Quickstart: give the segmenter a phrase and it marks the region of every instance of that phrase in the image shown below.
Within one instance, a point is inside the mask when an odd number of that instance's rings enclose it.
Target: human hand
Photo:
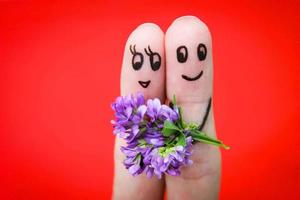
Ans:
[[[138,27],[132,32],[127,41],[124,54],[121,77],[121,95],[134,94],[141,90],[146,98],[159,98],[163,103],[167,99],[172,99],[173,95],[176,95],[177,103],[183,110],[183,119],[187,122],[195,122],[199,124],[201,129],[208,135],[216,138],[212,105],[211,107],[213,73],[212,52],[211,35],[206,25],[196,17],[188,16],[178,18],[174,21],[165,34],[161,30],[157,25],[150,23],[143,24]],[[193,153],[191,157],[194,163],[190,166],[182,167],[180,176],[171,176],[167,175],[160,179],[154,177],[150,179],[143,174],[138,176],[133,177],[125,168],[122,163],[125,158],[123,154],[120,150],[120,146],[126,145],[124,141],[116,137],[115,150],[115,170],[113,199],[163,199],[165,187],[168,199],[217,199],[219,191],[221,158],[219,149],[213,146],[201,143],[196,143],[192,148]]]

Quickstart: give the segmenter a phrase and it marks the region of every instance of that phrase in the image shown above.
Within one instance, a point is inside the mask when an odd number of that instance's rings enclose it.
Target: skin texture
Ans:
[[[160,28],[156,25],[151,23],[147,23],[139,26],[132,32],[127,41],[124,52],[121,76],[121,95],[134,94],[140,91],[144,94],[146,98],[159,98],[163,103],[165,99],[165,72],[164,39],[164,34]],[[124,155],[120,150],[120,146],[125,146],[125,142],[119,138],[116,137],[115,146],[115,172],[113,194],[113,199],[131,200],[138,199],[162,199],[164,191],[164,179],[160,180],[154,178],[149,180],[144,174],[134,177],[127,171],[122,163],[125,157]],[[156,71],[152,70],[149,57],[143,49],[149,46],[151,47],[152,51],[160,54],[162,60],[160,68]],[[130,45],[136,44],[136,51],[143,54],[144,61],[141,68],[138,70],[133,70],[132,61],[133,56],[130,50]],[[147,88],[143,88],[137,81],[147,81],[151,81]]]
[[[183,108],[183,119],[188,122],[195,122],[199,124],[202,122],[209,100],[212,95],[213,69],[211,35],[206,25],[196,17],[186,16],[175,20],[168,29],[165,37],[166,59],[166,78],[167,98],[170,100],[175,93],[177,99],[177,103]],[[195,164],[188,167],[181,168],[182,175],[178,177],[166,176],[166,182],[169,199],[218,199],[220,174],[220,154],[219,149],[213,146],[201,143],[196,143],[192,148],[193,153],[191,158]],[[213,115],[212,109],[204,126],[203,131],[210,136],[216,137]],[[181,45],[185,45],[189,51],[187,60],[184,64],[177,61],[176,49]],[[207,49],[207,54],[205,60],[200,61],[197,55],[197,48],[200,43],[204,43]],[[184,74],[194,78],[200,71],[204,71],[202,75],[198,80],[192,81],[185,80],[180,76]]]
[[[124,54],[121,77],[121,95],[134,94],[139,91],[143,92],[147,99],[157,97],[163,102],[165,101],[165,95],[170,101],[175,93],[177,102],[183,109],[183,119],[187,122],[195,122],[200,124],[203,120],[210,98],[212,98],[213,78],[212,46],[211,39],[211,35],[206,25],[196,17],[190,16],[184,16],[175,20],[168,29],[165,35],[157,25],[148,23],[141,25],[131,33],[126,44]],[[120,147],[125,142],[116,137],[115,150],[115,170],[113,199],[163,199],[164,190],[166,185],[167,195],[168,199],[218,199],[220,183],[220,175],[221,157],[219,149],[211,145],[200,143],[193,144],[192,155],[193,165],[181,168],[182,173],[179,177],[166,176],[159,180],[156,178],[149,179],[144,175],[132,177],[125,168],[122,163],[124,156],[120,151]],[[157,52],[161,57],[161,66],[159,70],[155,71],[151,68],[149,57],[143,50],[149,45],[153,52]],[[130,51],[130,45],[136,45],[136,50],[143,54],[144,62],[140,70],[134,70],[132,66],[132,61],[133,55]],[[213,106],[212,106],[205,124],[202,130],[210,136],[216,137],[213,113]],[[179,46],[184,46],[187,51],[187,58],[185,62],[179,62],[177,50]],[[206,51],[205,59],[199,59],[198,50],[199,44],[204,44]],[[147,81],[152,80],[146,89],[137,82],[139,81]],[[181,49],[179,52],[185,51]]]

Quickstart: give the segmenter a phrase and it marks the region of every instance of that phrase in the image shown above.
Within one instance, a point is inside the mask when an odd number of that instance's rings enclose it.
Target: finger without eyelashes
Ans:
[[[183,120],[189,123],[193,122],[198,124],[206,134],[215,137],[215,129],[213,117],[213,112],[211,99],[212,99],[213,64],[212,59],[212,51],[211,36],[209,30],[205,24],[197,18],[192,16],[185,16],[175,20],[168,29],[165,37],[166,59],[166,82],[167,98],[171,100],[174,94],[177,100],[178,105],[182,108]],[[171,199],[217,199],[219,188],[220,164],[220,157],[219,150],[215,147],[210,146],[202,143],[195,143],[192,148],[192,154],[191,158],[194,163],[190,166],[182,167],[180,177],[166,176],[168,196]]]
[[[165,38],[167,69],[166,79],[167,83],[167,95],[170,100],[175,93],[177,97],[178,102],[205,102],[212,96],[212,80],[213,72],[211,36],[207,26],[197,18],[190,16],[187,17],[183,17],[176,19],[168,29]],[[193,81],[189,81],[181,77],[183,76],[191,79],[195,78],[201,74],[201,77]],[[204,60],[199,58],[205,50],[205,56]],[[187,59],[180,59],[183,55]]]
[[[167,69],[166,78],[167,98],[170,99],[175,95],[179,104],[183,107],[183,118],[188,122],[194,122],[204,126],[210,110],[212,94],[213,70],[211,36],[209,30],[205,24],[197,18],[192,16],[187,16],[176,19],[168,29],[165,37],[166,57]],[[207,133],[211,135],[215,133]]]
[[[124,52],[121,75],[121,95],[133,94],[134,95],[138,92],[142,92],[146,98],[159,98],[163,103],[165,96],[165,72],[164,39],[164,35],[160,28],[156,25],[151,23],[147,23],[139,26],[132,32],[127,41]],[[115,171],[114,184],[113,199],[163,199],[164,184],[164,180],[159,180],[155,178],[149,179],[144,174],[133,177],[124,166],[122,162],[126,158],[120,150],[120,146],[126,146],[125,141],[118,138],[116,138],[115,147]]]

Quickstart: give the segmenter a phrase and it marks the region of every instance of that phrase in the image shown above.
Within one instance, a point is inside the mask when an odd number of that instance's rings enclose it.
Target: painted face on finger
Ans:
[[[166,34],[166,56],[168,72],[167,73],[167,87],[168,97],[174,94],[179,95],[179,99],[187,100],[194,102],[208,102],[212,95],[212,75],[213,77],[212,60],[211,37],[206,24],[193,20],[195,21],[177,21],[171,25]]]
[[[137,52],[136,49],[136,45],[130,45],[130,51],[132,55],[132,59],[131,64],[133,69],[136,71],[140,70],[143,66],[144,62],[144,56],[141,52]],[[160,69],[161,65],[161,57],[157,52],[153,52],[148,44],[148,47],[143,49],[145,53],[149,58],[149,60],[151,68],[153,71],[157,71]],[[151,81],[151,77],[149,77],[149,80],[140,80],[136,81],[140,84],[141,87],[146,88],[150,85]]]
[[[122,64],[121,79],[121,94],[124,95],[131,94],[135,94],[138,92],[142,92],[146,98],[153,98],[157,97],[164,101],[165,93],[165,75],[164,34],[160,28],[156,24],[146,23],[137,27],[129,36],[125,46],[123,60]]]
[[[181,46],[179,47],[178,47],[176,52],[177,54],[177,61],[180,63],[184,63],[187,61],[188,57],[188,50],[186,46]],[[205,45],[201,43],[200,43],[197,48],[197,54],[199,61],[204,61],[206,57],[207,53],[207,49]],[[183,74],[180,76],[184,79],[188,81],[195,81],[199,79],[203,74],[203,70],[199,70],[201,71],[195,75],[194,75],[191,77],[187,75]]]

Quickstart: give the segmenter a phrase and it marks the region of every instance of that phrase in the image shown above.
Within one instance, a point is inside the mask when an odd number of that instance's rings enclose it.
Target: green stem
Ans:
[[[221,141],[208,136],[201,132],[197,130],[193,130],[191,133],[192,138],[197,141],[204,142],[202,143],[210,144],[221,147],[225,149],[229,149],[230,147],[226,145]]]

